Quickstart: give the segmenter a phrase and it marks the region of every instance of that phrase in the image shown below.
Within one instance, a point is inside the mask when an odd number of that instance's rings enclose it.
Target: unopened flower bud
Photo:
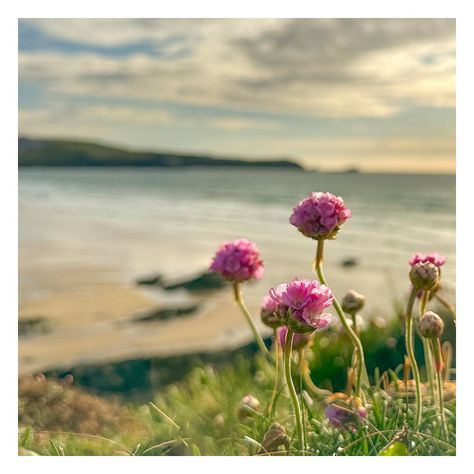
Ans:
[[[432,339],[437,338],[443,333],[444,327],[444,323],[438,314],[431,311],[427,311],[421,316],[419,323],[419,330],[421,335],[426,338]]]
[[[276,311],[278,306],[276,302],[267,294],[262,301],[261,312],[261,319],[263,323],[267,326],[271,328],[277,328],[283,325],[278,317]]]
[[[429,262],[421,262],[414,265],[411,269],[409,274],[411,282],[416,289],[430,290],[436,286],[438,282],[439,276],[439,271],[438,267],[433,264]]]
[[[225,419],[223,415],[224,414],[218,414],[214,417],[213,421],[213,425],[216,427],[221,428],[225,426]]]
[[[285,429],[280,423],[274,422],[267,431],[261,444],[263,448],[260,452],[260,454],[267,453],[273,453],[277,451],[279,447],[284,446],[288,451],[290,444],[290,439],[286,433]]]
[[[354,290],[350,288],[345,295],[342,300],[342,304],[341,304],[343,311],[349,314],[355,314],[360,311],[363,307],[365,303],[365,297]]]
[[[242,398],[243,399],[239,402],[238,411],[238,416],[241,421],[247,418],[251,417],[255,415],[255,411],[258,411],[260,407],[260,401],[251,394],[249,394]]]

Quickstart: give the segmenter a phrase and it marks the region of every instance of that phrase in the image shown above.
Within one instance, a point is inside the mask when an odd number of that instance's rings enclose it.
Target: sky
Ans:
[[[455,19],[19,19],[19,132],[21,136],[88,140],[138,150],[176,151],[255,159],[290,158],[309,168],[330,171],[355,167],[363,171],[455,173],[455,128],[456,82]]]

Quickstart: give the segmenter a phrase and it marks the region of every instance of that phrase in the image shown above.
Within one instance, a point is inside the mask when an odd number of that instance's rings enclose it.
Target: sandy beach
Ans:
[[[153,356],[166,356],[223,349],[231,349],[250,341],[252,336],[236,306],[231,302],[228,291],[222,291],[212,297],[193,297],[187,299],[202,306],[194,314],[174,320],[140,323],[134,320],[148,311],[170,306],[148,291],[135,287],[116,284],[102,284],[72,292],[57,293],[48,297],[31,300],[20,307],[20,321],[46,314],[53,328],[49,334],[29,336],[20,339],[19,352],[19,366],[20,374],[34,373],[55,368],[66,368],[85,363],[99,363]],[[269,331],[262,327],[264,333]]]

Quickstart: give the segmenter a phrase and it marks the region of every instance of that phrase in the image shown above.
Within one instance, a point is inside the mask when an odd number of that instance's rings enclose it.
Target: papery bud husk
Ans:
[[[282,326],[283,324],[282,322],[275,312],[275,311],[270,312],[262,309],[261,312],[261,319],[263,323],[264,324],[268,327],[275,329]]]
[[[439,279],[439,269],[434,264],[427,262],[422,263],[418,263],[412,267],[409,273],[410,279],[414,287],[415,288],[421,290],[429,290],[433,289],[437,286]]]
[[[426,311],[421,317],[419,321],[418,326],[420,333],[423,337],[430,339],[434,339],[440,337],[444,330],[444,323],[439,315],[431,311]]]
[[[255,416],[255,412],[259,410],[260,406],[259,400],[251,394],[249,394],[244,397],[240,400],[237,412],[239,420],[243,420],[247,418]]]
[[[265,434],[264,438],[261,444],[263,448],[258,454],[262,454],[266,453],[273,454],[281,447],[284,447],[287,451],[290,446],[290,439],[286,433],[285,429],[280,423],[274,422]]]
[[[350,288],[346,293],[342,300],[341,305],[343,311],[349,314],[355,314],[359,312],[363,308],[365,304],[365,297],[361,294]]]

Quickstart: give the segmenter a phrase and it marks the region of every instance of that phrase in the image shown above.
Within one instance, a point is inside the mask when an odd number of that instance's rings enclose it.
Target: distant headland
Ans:
[[[224,166],[247,167],[268,167],[289,168],[303,170],[302,165],[290,160],[250,160],[230,158],[219,158],[205,155],[168,152],[131,151],[115,147],[107,146],[89,142],[64,140],[38,139],[19,137],[18,144],[18,162],[20,167],[44,166],[49,167],[114,167],[122,166],[131,167],[184,167],[207,166],[220,167]]]

